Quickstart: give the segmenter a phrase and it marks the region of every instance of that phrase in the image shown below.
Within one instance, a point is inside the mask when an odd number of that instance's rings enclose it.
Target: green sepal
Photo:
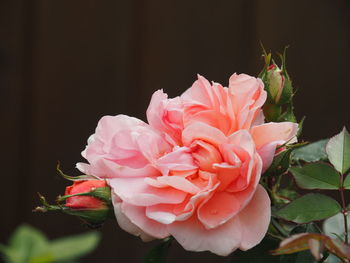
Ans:
[[[269,66],[271,62],[271,58],[272,56],[271,52],[267,53],[262,43],[260,42],[261,47],[263,52],[262,57],[264,58],[264,62],[265,62],[264,66],[260,73],[258,75],[259,78],[263,80]]]
[[[281,97],[279,103],[280,105],[291,102],[291,98],[293,97],[293,93],[292,82],[290,77],[287,71],[286,66],[286,52],[288,47],[287,45],[284,49],[284,50],[283,54],[279,54],[282,64],[281,65],[281,70],[284,77],[284,85]]]
[[[70,176],[66,174],[61,170],[60,166],[60,162],[58,162],[56,168],[56,170],[60,176],[67,180],[72,181],[80,181],[89,180],[93,180],[100,179],[90,175],[72,176]]]
[[[112,217],[114,213],[112,209],[108,207],[96,209],[72,209],[65,207],[61,211],[69,215],[77,216],[78,217],[91,228],[97,228],[101,226],[108,218]]]
[[[112,204],[111,197],[111,188],[109,187],[99,187],[87,192],[85,192],[76,194],[60,196],[57,197],[57,202],[62,202],[66,200],[68,198],[76,196],[89,196],[97,198],[105,202],[107,205]]]
[[[304,124],[306,117],[307,116],[303,116],[301,120],[298,124],[298,129],[296,137],[299,138],[303,130]]]
[[[44,196],[39,193],[37,193],[42,204],[42,206],[39,206],[34,209],[33,208],[33,212],[40,212],[57,211],[62,211],[63,207],[62,205],[53,205],[49,204]]]

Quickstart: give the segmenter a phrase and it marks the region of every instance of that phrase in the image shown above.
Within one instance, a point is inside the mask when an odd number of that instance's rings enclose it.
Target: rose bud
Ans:
[[[110,216],[112,209],[110,209],[111,205],[111,192],[110,188],[104,180],[83,180],[81,181],[76,181],[70,186],[66,187],[65,195],[58,198],[59,202],[65,201],[65,209],[63,209],[63,212],[80,217],[80,218],[91,226],[97,226],[101,224]]]
[[[268,92],[273,101],[274,101],[277,105],[280,100],[282,94],[284,83],[284,77],[282,72],[278,67],[277,65],[273,64],[268,68],[267,73],[267,80],[268,84],[266,88],[267,88],[269,92]]]
[[[76,181],[70,186],[66,187],[65,194],[66,195],[73,195],[72,197],[68,197],[66,200],[66,207],[68,207],[76,209],[83,208],[88,208],[95,209],[106,206],[103,200],[88,195],[86,196],[79,195],[75,196],[75,195],[92,191],[102,187],[107,187],[106,181],[102,180],[88,180],[86,181]]]
[[[278,67],[272,57],[271,53],[267,54],[265,50],[264,51],[265,65],[259,76],[263,82],[268,95],[268,99],[263,107],[266,120],[274,122],[287,121],[296,122],[296,120],[293,111],[293,106],[292,102],[293,92],[292,83],[286,69],[286,50],[280,55],[281,63],[282,61],[281,67]]]
[[[281,62],[281,68],[277,66],[273,58],[271,53],[267,53],[263,47],[263,55],[265,62],[264,68],[259,75],[263,82],[264,82],[265,88],[268,94],[268,103],[271,104],[282,105],[287,103],[291,103],[291,101],[293,94],[292,83],[286,69],[286,52],[287,46],[284,50],[283,54],[279,54]]]
[[[265,83],[269,98],[271,103],[280,105],[286,103],[291,99],[292,93],[292,88],[290,79],[286,71],[281,69],[275,64],[274,63],[268,67],[265,75],[263,79],[264,83]]]

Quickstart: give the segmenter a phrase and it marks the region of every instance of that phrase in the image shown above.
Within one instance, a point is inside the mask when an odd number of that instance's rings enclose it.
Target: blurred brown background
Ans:
[[[304,0],[284,1],[279,0],[181,1],[168,1],[36,0],[0,0],[0,56],[1,158],[1,186],[0,243],[5,242],[15,227],[22,222],[27,222],[42,229],[52,238],[85,230],[76,218],[58,214],[32,214],[31,209],[38,204],[37,191],[46,195],[51,201],[63,191],[67,183],[55,174],[56,161],[60,160],[66,172],[73,175],[80,174],[74,167],[75,163],[82,160],[80,152],[84,149],[88,136],[93,133],[99,118],[104,115],[128,114],[145,120],[145,113],[151,94],[158,89],[163,89],[171,96],[178,95],[191,85],[198,73],[226,85],[229,77],[234,71],[257,75],[262,66],[260,42],[273,51],[283,51],[284,45],[290,45],[288,52],[288,70],[298,91],[295,100],[297,117],[307,116],[303,138],[310,140],[325,138],[335,134],[345,125],[350,128],[349,66],[350,56],[350,0]],[[102,228],[103,240],[98,250],[82,262],[141,262],[142,257],[153,244],[144,244],[138,239],[120,230],[115,222],[110,221]],[[228,259],[218,257],[208,253],[188,253],[175,245],[169,256],[169,262],[228,262]]]

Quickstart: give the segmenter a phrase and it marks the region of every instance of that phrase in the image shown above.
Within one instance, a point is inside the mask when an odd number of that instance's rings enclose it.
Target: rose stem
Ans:
[[[342,212],[344,219],[345,237],[345,243],[348,244],[348,224],[347,217],[348,213],[347,208],[345,203],[344,192],[344,174],[341,174],[341,185],[339,189],[341,199],[342,207]],[[349,174],[348,176],[350,176]]]

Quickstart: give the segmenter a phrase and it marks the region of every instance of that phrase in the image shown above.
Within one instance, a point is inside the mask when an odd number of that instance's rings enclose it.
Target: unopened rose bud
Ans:
[[[284,77],[282,72],[277,65],[273,64],[268,68],[266,75],[267,89],[270,96],[274,103],[277,104],[279,103],[282,93],[284,85]]]
[[[267,67],[265,74],[262,77],[263,82],[264,80],[265,87],[268,93],[270,103],[281,105],[286,103],[290,101],[293,95],[291,81],[287,73],[284,68],[281,69],[274,63]]]
[[[60,202],[65,201],[65,208],[63,211],[68,214],[75,215],[79,217],[91,225],[98,225],[103,223],[108,217],[112,211],[111,206],[111,190],[104,180],[86,180],[84,181],[75,181],[72,185],[67,187],[65,192],[65,196],[59,197],[58,200]]]
[[[101,199],[97,198],[93,196],[93,191],[99,188],[109,188],[104,180],[87,180],[85,181],[76,181],[70,186],[66,187],[65,194],[67,196],[72,196],[67,198],[65,206],[76,209],[97,209],[105,207],[106,205],[105,201]],[[83,194],[85,195],[78,195]]]
[[[268,95],[268,99],[264,106],[264,112],[265,116],[268,121],[289,121],[296,122],[295,117],[293,111],[293,102],[292,104],[293,92],[292,83],[286,69],[286,48],[284,53],[280,55],[281,62],[281,66],[279,67],[272,58],[272,54],[268,53],[264,50],[264,54],[265,64],[263,69],[259,75],[263,82]]]
[[[73,182],[73,185],[67,187],[64,196],[59,196],[57,199],[57,204],[53,205],[49,204],[43,195],[39,194],[39,196],[42,206],[36,208],[32,211],[37,212],[60,211],[64,213],[76,216],[82,219],[85,223],[91,227],[97,227],[104,223],[108,217],[113,217],[114,213],[113,206],[111,200],[111,190],[104,180],[79,180]]]

